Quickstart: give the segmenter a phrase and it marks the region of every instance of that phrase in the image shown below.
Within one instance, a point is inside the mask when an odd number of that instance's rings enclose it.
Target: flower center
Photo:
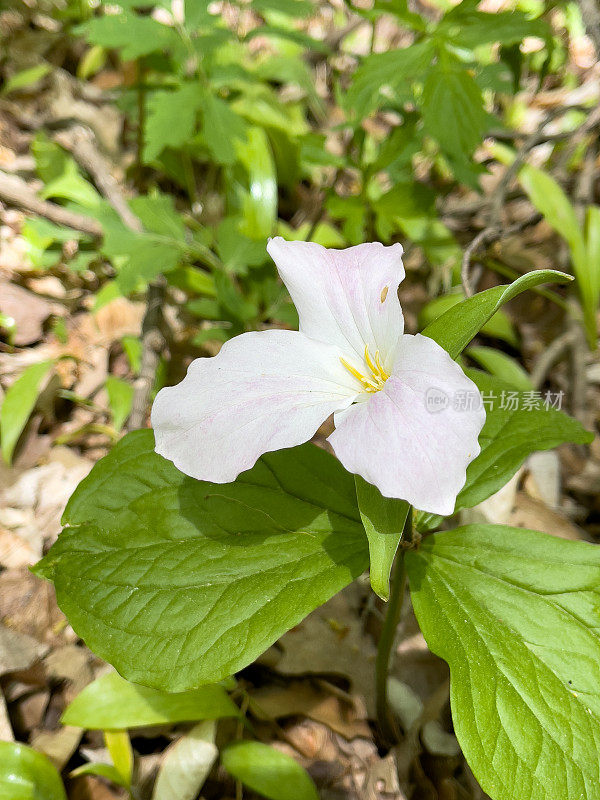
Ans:
[[[365,392],[372,393],[380,391],[389,377],[381,362],[379,350],[376,351],[374,360],[370,357],[368,346],[366,344],[365,349],[364,359],[367,366],[367,371],[364,375],[343,358],[339,358],[342,364],[361,384]]]

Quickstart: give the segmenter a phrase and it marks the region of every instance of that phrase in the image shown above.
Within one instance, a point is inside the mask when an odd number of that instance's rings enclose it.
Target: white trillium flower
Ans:
[[[269,240],[268,249],[299,313],[300,331],[272,330],[245,333],[225,342],[217,356],[193,361],[183,382],[159,391],[151,411],[157,451],[188,476],[207,481],[226,484],[251,467],[262,454],[307,442],[333,412],[335,429],[328,440],[344,468],[376,486],[385,497],[404,499],[423,511],[446,515],[453,512],[457,494],[464,484],[467,465],[479,454],[478,436],[486,418],[477,388],[441,346],[425,336],[404,334],[404,321],[397,290],[404,277],[401,245],[362,244],[343,250],[326,249],[318,244],[276,238]],[[458,395],[477,400],[469,405],[452,402]],[[428,403],[432,395],[439,405]]]

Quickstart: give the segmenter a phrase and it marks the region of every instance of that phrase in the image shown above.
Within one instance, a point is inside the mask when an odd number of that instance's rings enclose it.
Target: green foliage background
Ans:
[[[118,86],[107,93],[125,114],[121,157],[132,210],[141,222],[141,231],[130,230],[69,155],[42,129],[33,146],[37,174],[44,184],[42,196],[99,221],[104,234],[100,241],[33,217],[25,227],[31,261],[42,270],[61,264],[83,275],[96,275],[96,308],[120,294],[136,295],[161,274],[167,278],[169,302],[178,306],[188,324],[189,346],[201,347],[268,324],[295,325],[296,315],[264,250],[267,237],[277,234],[342,247],[373,239],[420,249],[438,287],[448,288],[458,281],[461,245],[439,216],[446,197],[462,185],[475,190],[488,165],[473,154],[490,135],[510,140],[511,119],[518,116],[517,92],[556,78],[566,61],[565,34],[580,22],[575,6],[520,0],[495,13],[480,10],[474,0],[454,4],[436,0],[417,13],[403,0],[376,0],[369,9],[349,4],[344,8],[303,0],[257,0],[219,4],[188,0],[172,11],[170,3],[129,0],[97,7],[74,1],[47,5],[58,24],[45,58],[21,70],[9,62],[3,94],[12,99],[47,80],[65,40],[72,51],[70,66],[80,80],[101,85],[108,74]],[[534,51],[525,53],[522,42],[536,40]],[[65,256],[65,241],[78,241]],[[574,111],[569,124],[575,127],[580,118]]]

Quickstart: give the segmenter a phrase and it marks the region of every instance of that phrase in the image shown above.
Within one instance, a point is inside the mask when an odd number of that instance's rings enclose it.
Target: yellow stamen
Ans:
[[[385,371],[381,363],[379,351],[376,351],[375,358],[376,363],[380,373],[383,376],[381,377],[385,376],[384,379],[387,379],[389,376]]]
[[[359,381],[365,392],[374,393],[381,390],[389,376],[382,364],[379,351],[376,351],[374,360],[371,358],[367,344],[365,348],[364,358],[367,368],[366,374],[363,375],[359,370],[343,358],[339,358],[341,362],[346,369]]]
[[[362,383],[366,382],[366,378],[355,368],[347,361],[344,358],[340,357],[340,360],[345,368],[355,377]]]
[[[364,357],[367,365],[370,369],[371,373],[375,375],[378,371],[377,366],[373,362],[370,356],[368,346],[367,344],[365,347],[365,352]]]

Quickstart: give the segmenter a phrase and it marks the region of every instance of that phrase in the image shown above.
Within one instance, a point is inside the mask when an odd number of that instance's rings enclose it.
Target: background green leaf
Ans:
[[[226,770],[234,777],[248,787],[270,800],[320,800],[316,788],[311,778],[301,766],[289,755],[259,742],[249,741],[240,741],[230,745],[222,752],[222,763]]]
[[[50,64],[44,62],[20,71],[10,77],[3,86],[2,93],[5,94],[21,89],[32,86],[46,76],[52,69]]]
[[[589,444],[595,437],[576,420],[560,410],[545,406],[543,401],[534,397],[532,393],[516,391],[514,386],[477,370],[467,370],[467,374],[475,382],[482,393],[486,407],[486,421],[479,437],[481,453],[468,467],[465,485],[457,497],[456,510],[476,505],[503,487],[531,453],[556,447],[562,443]]]
[[[145,132],[144,159],[149,162],[155,159],[167,147],[178,148],[188,143],[191,139],[194,132],[196,115],[203,101],[204,96],[201,86],[196,83],[184,84],[173,91],[161,90],[155,91],[150,94],[147,105],[148,109]]]
[[[105,386],[108,396],[109,406],[112,414],[114,427],[117,432],[121,430],[131,411],[134,393],[134,388],[132,384],[126,381],[110,375],[106,380]]]
[[[461,62],[444,49],[437,62],[430,68],[424,84],[421,102],[425,130],[438,142],[443,151],[458,160],[465,160],[481,142],[489,118],[484,108],[480,88]]]
[[[68,800],[58,771],[46,756],[23,744],[10,742],[0,741],[0,797],[7,800]]]
[[[205,721],[195,726],[166,750],[153,790],[152,800],[194,800],[198,795],[218,756],[218,748],[214,745],[215,733],[215,722]]]
[[[465,352],[468,356],[493,375],[508,383],[512,384],[515,388],[524,391],[532,390],[533,388],[530,377],[523,367],[514,359],[501,351],[489,347],[479,346],[472,346]]]
[[[18,440],[35,406],[43,381],[53,365],[54,361],[43,361],[29,366],[12,385],[6,393],[0,409],[0,444],[4,461],[10,464]]]
[[[145,686],[131,683],[112,671],[89,684],[69,705],[62,716],[62,723],[88,729],[117,730],[139,727],[235,716],[240,713],[221,685],[208,685],[185,692],[167,693]]]
[[[156,52],[162,52],[170,49],[177,44],[177,35],[171,27],[162,24],[150,17],[127,12],[95,17],[80,25],[75,32],[85,36],[90,44],[98,45],[108,48],[120,50],[121,57],[125,60],[132,60]]]

